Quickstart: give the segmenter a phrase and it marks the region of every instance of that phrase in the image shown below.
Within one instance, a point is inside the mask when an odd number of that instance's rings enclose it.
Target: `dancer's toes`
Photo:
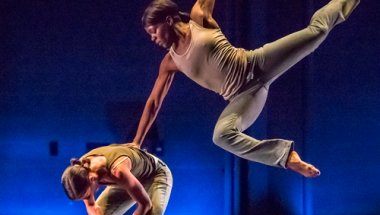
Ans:
[[[304,163],[306,162],[301,161],[292,166],[293,167],[289,166],[289,168],[290,168],[296,172],[297,172],[305,177],[309,178],[316,177],[320,175],[320,171],[312,165],[310,164]]]
[[[316,177],[320,175],[321,174],[319,170],[312,165],[305,162],[301,160],[297,152],[293,151],[292,151],[289,156],[287,164],[288,168],[289,168],[305,177],[311,178],[312,177]]]
[[[303,176],[307,177],[316,177],[320,175],[320,171],[312,165],[311,164],[307,164],[310,166],[306,169],[308,169],[307,173]]]

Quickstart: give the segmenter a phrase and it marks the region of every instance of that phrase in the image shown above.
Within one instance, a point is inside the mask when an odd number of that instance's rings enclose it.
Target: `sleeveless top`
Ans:
[[[248,74],[247,69],[247,60],[246,51],[243,49],[233,47],[228,41],[220,29],[205,29],[190,19],[191,42],[186,52],[182,55],[176,54],[172,46],[169,52],[178,69],[191,79],[203,87],[222,95],[225,100],[228,100],[237,94],[238,90],[243,86],[247,79]]]
[[[106,157],[106,168],[108,172],[111,172],[111,167],[116,160],[122,156],[127,156],[131,161],[132,165],[131,172],[138,180],[147,178],[153,175],[156,171],[156,162],[152,155],[129,144],[110,144],[112,145],[97,148],[92,150],[86,154],[81,157],[80,160],[88,157],[93,155],[102,156]]]

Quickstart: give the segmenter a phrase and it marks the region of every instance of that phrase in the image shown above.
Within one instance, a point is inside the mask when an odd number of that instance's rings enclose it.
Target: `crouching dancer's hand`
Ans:
[[[130,142],[132,143],[127,143],[135,147],[140,149],[141,148],[141,144],[136,142]]]
[[[89,215],[104,215],[104,214],[100,207],[96,204],[94,194],[91,194],[90,196],[83,200],[86,206],[87,211]]]

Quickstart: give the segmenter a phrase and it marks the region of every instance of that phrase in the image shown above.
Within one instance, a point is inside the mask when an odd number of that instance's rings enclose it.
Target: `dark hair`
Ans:
[[[71,166],[67,167],[62,176],[61,181],[62,184],[65,192],[67,196],[68,196],[70,200],[80,200],[84,198],[87,191],[90,185],[89,173],[89,169],[83,166],[84,164],[88,163],[88,167],[89,167],[90,163],[90,159],[84,159],[81,161],[78,159],[73,158],[70,160]]]
[[[173,16],[174,19],[178,19],[178,21],[182,21],[181,17],[184,18],[184,21],[188,22],[189,18],[190,20],[190,15],[187,13],[179,12],[177,4],[170,0],[154,0],[146,9],[143,15],[142,19],[142,23],[144,27],[145,27],[157,24],[163,22],[165,22],[167,16]]]

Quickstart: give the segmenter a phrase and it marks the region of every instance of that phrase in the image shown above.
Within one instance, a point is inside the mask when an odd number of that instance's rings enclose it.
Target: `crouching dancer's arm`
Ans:
[[[133,199],[137,202],[137,208],[133,214],[134,215],[145,215],[150,211],[152,207],[152,203],[147,193],[142,185],[135,177],[130,171],[132,166],[131,161],[128,157],[126,160],[115,167],[111,172],[111,173],[115,178],[116,183],[120,186],[125,188],[129,195]],[[118,160],[122,160],[124,158],[122,157],[115,161],[115,163],[118,163]]]
[[[87,211],[89,215],[104,215],[103,212],[100,207],[96,204],[94,194],[91,193],[89,197],[83,200],[86,206]]]

